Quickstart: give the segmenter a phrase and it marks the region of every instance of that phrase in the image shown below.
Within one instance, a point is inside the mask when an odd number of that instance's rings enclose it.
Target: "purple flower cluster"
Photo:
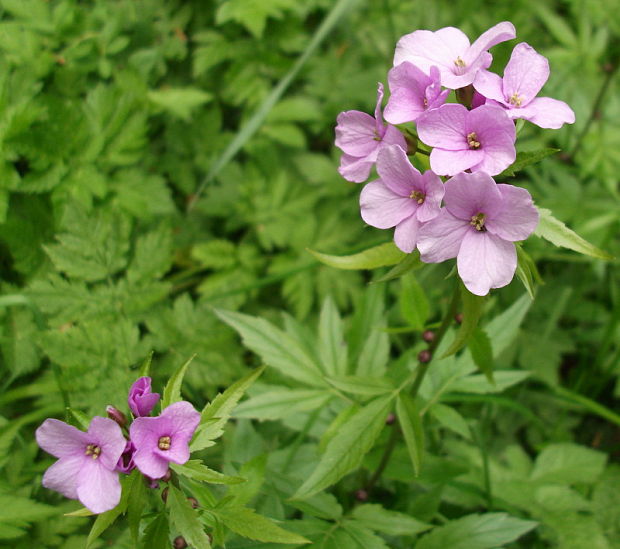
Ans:
[[[511,22],[501,22],[485,32],[472,45],[463,31],[449,26],[437,31],[419,30],[404,36],[397,43],[393,67],[388,74],[390,97],[382,114],[383,87],[380,83],[374,117],[358,111],[345,111],[338,116],[335,143],[343,152],[339,171],[346,180],[360,183],[367,180],[374,165],[379,178],[365,185],[360,196],[361,215],[365,222],[377,228],[395,228],[394,239],[397,246],[407,254],[418,248],[423,262],[434,263],[457,257],[458,272],[466,287],[475,295],[486,295],[491,289],[505,286],[512,280],[517,266],[515,242],[526,239],[536,228],[539,216],[530,195],[525,189],[495,182],[492,177],[501,173],[516,160],[515,119],[522,118],[544,128],[559,128],[565,123],[574,123],[574,113],[564,102],[537,95],[549,76],[549,62],[526,43],[520,43],[514,49],[502,77],[488,71],[493,58],[488,51],[492,46],[517,37]],[[418,140],[430,148],[430,169],[422,174],[409,162],[407,141],[395,125],[416,122]],[[451,90],[455,90],[458,103],[446,103]],[[449,177],[445,184],[439,176]]]
[[[45,487],[59,492],[70,499],[77,499],[93,513],[102,513],[115,507],[120,502],[121,488],[118,473],[129,473],[135,468],[150,479],[160,479],[166,475],[169,462],[183,464],[189,460],[189,443],[200,421],[200,415],[189,402],[183,401],[167,406],[158,417],[148,417],[160,398],[159,394],[151,392],[151,378],[142,376],[132,386],[129,392],[128,404],[134,418],[129,428],[129,439],[122,433],[127,421],[124,414],[112,407],[108,407],[109,418],[96,416],[92,420],[86,433],[57,419],[46,419],[36,432],[36,439],[40,447],[58,459],[44,474],[42,483]]]

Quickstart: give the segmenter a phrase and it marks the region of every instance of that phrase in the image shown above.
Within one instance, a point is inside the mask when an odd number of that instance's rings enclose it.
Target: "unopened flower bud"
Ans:
[[[182,536],[178,536],[173,540],[173,545],[174,549],[184,549],[188,547],[188,545],[184,537]]]
[[[187,498],[187,500],[190,504],[193,509],[195,509],[199,507],[199,504],[196,498],[190,496],[190,497]]]
[[[394,413],[391,413],[387,415],[385,422],[386,425],[391,425],[395,423],[396,417]]]
[[[162,490],[161,494],[161,498],[164,503],[166,503],[167,502],[169,489],[170,488],[166,487]]]
[[[423,340],[429,343],[433,341],[435,338],[435,332],[431,330],[427,330],[423,332],[422,336]]]
[[[463,314],[461,313],[457,313],[454,317],[454,319],[457,324],[461,324],[463,321]]]
[[[427,349],[421,351],[418,355],[418,359],[420,363],[429,363],[431,360],[432,356],[431,352]]]
[[[123,412],[122,412],[113,406],[109,405],[106,408],[106,412],[108,417],[113,420],[122,428],[127,425],[127,419]]]
[[[366,502],[368,499],[368,495],[367,491],[363,489],[360,489],[355,492],[355,499],[358,501],[362,502]]]

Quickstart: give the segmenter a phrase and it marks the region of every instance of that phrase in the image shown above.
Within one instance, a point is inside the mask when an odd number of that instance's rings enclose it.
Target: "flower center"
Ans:
[[[416,200],[416,201],[419,205],[423,204],[425,199],[425,195],[424,193],[420,191],[415,190],[410,193],[409,198],[412,199]]]
[[[517,107],[520,107],[522,103],[523,99],[521,96],[519,96],[516,92],[511,95],[511,96],[509,100],[509,103]]]
[[[158,443],[158,448],[161,450],[169,450],[171,446],[171,438],[168,436],[163,436],[159,438]]]
[[[456,68],[454,72],[458,75],[464,74],[465,70],[466,64],[459,55],[454,62],[454,64]]]
[[[423,103],[424,107],[428,107],[428,99],[426,97],[423,99]]]
[[[100,456],[101,452],[101,448],[98,446],[94,444],[88,444],[86,447],[85,455],[89,456],[90,455],[95,460]]]
[[[470,224],[472,226],[478,231],[482,232],[486,232],[486,227],[484,226],[485,222],[485,214],[483,213],[479,213],[471,217]]]
[[[481,144],[478,140],[477,134],[474,132],[470,132],[472,133],[467,134],[467,142],[470,149],[476,150],[480,148]]]

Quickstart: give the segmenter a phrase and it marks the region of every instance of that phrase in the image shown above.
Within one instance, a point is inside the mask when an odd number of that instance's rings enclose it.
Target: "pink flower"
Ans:
[[[375,227],[384,229],[396,226],[394,238],[396,244],[403,252],[410,253],[415,249],[420,225],[435,217],[440,212],[440,205],[444,192],[444,187],[439,177],[429,170],[422,174],[410,164],[406,154],[400,147],[394,145],[383,149],[378,154],[377,169],[380,179],[369,183],[364,187],[360,196],[361,215],[365,222]]]
[[[128,440],[126,444],[125,448],[118,461],[116,466],[116,470],[122,473],[127,474],[131,472],[135,468],[135,464],[133,458],[135,451],[135,447],[132,441]]]
[[[549,75],[549,64],[547,59],[538,53],[526,43],[520,43],[514,48],[510,59],[505,69],[503,79],[497,75],[485,70],[479,72],[474,81],[474,87],[487,98],[486,104],[493,104],[503,107],[511,119],[523,118],[543,128],[558,129],[565,123],[573,124],[575,120],[575,115],[571,108],[564,102],[550,98],[536,96],[548,79]]]
[[[451,176],[468,169],[472,171],[483,171],[491,175],[497,175],[513,163],[516,157],[515,145],[516,135],[514,123],[499,106],[483,105],[471,111],[459,104],[446,104],[427,113],[417,121],[418,135],[422,142],[434,148],[430,156],[431,169],[437,174]]]
[[[445,103],[449,90],[442,91],[439,70],[434,65],[430,69],[430,76],[428,76],[418,68],[408,62],[404,62],[388,71],[388,80],[391,94],[384,113],[385,120],[393,124],[399,124],[414,121],[428,110],[436,108]]]
[[[189,443],[200,421],[200,415],[189,402],[181,401],[166,407],[159,417],[137,417],[130,426],[130,437],[136,449],[133,458],[135,464],[141,473],[153,479],[163,478],[167,471],[169,462],[184,464],[189,458]]]
[[[115,468],[126,445],[126,441],[118,424],[110,419],[96,416],[92,420],[86,433],[57,419],[47,419],[36,431],[36,440],[40,447],[58,459],[44,474],[42,482],[44,487],[58,492],[71,499],[77,499],[93,513],[102,513],[115,507],[120,502],[121,488]]]
[[[435,65],[440,69],[442,85],[453,90],[464,87],[472,83],[477,72],[490,66],[492,59],[491,54],[487,50],[497,44],[516,37],[515,27],[509,22],[501,22],[485,32],[471,45],[466,35],[458,29],[453,27],[447,27],[434,32],[426,30],[419,30],[404,36],[397,43],[394,59],[394,67],[408,60],[427,74],[430,74],[430,68]]]
[[[129,408],[130,408],[135,417],[148,416],[160,398],[160,394],[151,392],[151,377],[141,377],[132,385],[129,392],[128,401]]]
[[[418,246],[422,261],[435,264],[456,256],[459,275],[469,291],[477,295],[486,295],[491,288],[503,287],[512,280],[517,264],[517,256],[513,242],[526,239],[536,228],[539,217],[528,190],[505,184],[497,184],[488,174],[479,172],[470,174],[462,173],[445,182],[444,208],[437,217],[422,226],[419,233]]]
[[[367,179],[376,160],[379,150],[386,145],[396,144],[406,150],[407,144],[401,132],[392,125],[384,125],[381,110],[381,105],[384,93],[383,86],[380,82],[378,86],[377,99],[374,118],[367,114],[359,111],[346,111],[339,114],[337,120],[335,145],[343,151],[339,172],[347,181],[362,182]]]

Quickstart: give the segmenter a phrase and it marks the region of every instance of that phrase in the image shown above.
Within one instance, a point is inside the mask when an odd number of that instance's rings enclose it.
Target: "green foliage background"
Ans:
[[[356,508],[351,493],[364,484],[379,460],[382,438],[357,473],[305,505],[285,502],[317,466],[317,441],[348,400],[364,405],[369,394],[334,401],[275,363],[272,349],[260,351],[238,325],[237,310],[285,328],[309,356],[360,366],[360,355],[372,365],[363,375],[397,379],[423,347],[419,332],[438,321],[451,287],[447,266],[430,266],[400,280],[368,286],[372,274],[338,270],[320,264],[306,248],[334,254],[352,253],[389,240],[390,234],[363,225],[358,213],[358,187],[339,178],[333,140],[336,115],[346,109],[373,110],[377,80],[385,82],[397,38],[416,29],[457,26],[473,38],[500,20],[513,21],[519,41],[526,41],[550,59],[552,73],[544,94],[566,101],[576,111],[576,125],[553,132],[526,125],[518,139],[520,151],[556,146],[563,152],[517,174],[516,183],[529,189],[537,202],[594,244],[620,258],[620,87],[616,70],[620,61],[620,13],[614,0],[425,1],[380,0],[0,0],[0,369],[0,537],[13,547],[83,547],[89,527],[84,520],[59,516],[77,507],[40,487],[41,474],[52,461],[39,452],[32,433],[46,417],[63,417],[67,406],[101,416],[107,403],[120,407],[144,357],[154,349],[153,377],[159,385],[189,356],[197,354],[184,382],[184,396],[200,407],[262,360],[271,367],[251,393],[306,391],[296,406],[258,414],[243,404],[220,449],[205,454],[214,468],[245,472],[259,479],[244,497],[269,517],[287,520],[318,547],[411,547],[417,534],[445,521],[415,544],[416,549],[457,547],[454,540],[469,539],[463,549],[505,547],[620,548],[620,421],[613,411],[620,396],[620,307],[618,259],[602,262],[559,249],[533,236],[525,245],[544,279],[523,321],[494,360],[495,367],[518,376],[485,391],[477,380],[447,388],[427,425],[427,467],[414,485],[405,445],[399,445],[372,501]],[[252,136],[244,132],[273,90],[304,56],[308,57]],[[508,288],[494,293],[485,309],[494,319],[524,294],[517,279]],[[328,355],[325,339],[337,326],[348,343],[348,356]],[[484,531],[484,521],[513,533],[480,541],[462,533]],[[308,51],[324,20],[338,16],[316,50]],[[513,44],[494,47],[494,67],[504,67]],[[121,527],[107,532],[115,547],[133,546]],[[268,543],[231,540],[226,547],[272,547]],[[307,418],[327,402],[331,403],[314,425]],[[227,149],[237,138],[242,147],[228,162]],[[370,358],[363,339],[373,336],[376,355]],[[242,333],[251,354],[224,320]],[[540,526],[515,543],[532,521]]]

